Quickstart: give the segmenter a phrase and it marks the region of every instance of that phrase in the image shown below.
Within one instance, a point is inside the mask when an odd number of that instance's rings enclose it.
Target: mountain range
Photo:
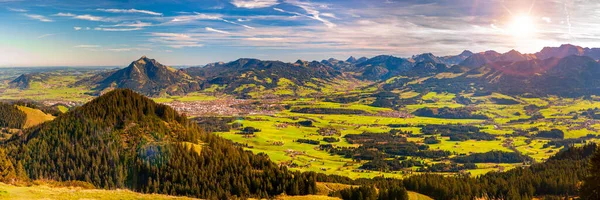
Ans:
[[[395,82],[393,87],[409,87],[415,90],[459,90],[456,92],[473,92],[480,90],[504,92],[513,94],[558,95],[584,95],[596,91],[597,83],[593,80],[600,57],[600,48],[587,48],[566,44],[558,47],[545,47],[539,52],[531,54],[524,54],[514,50],[503,53],[488,51],[476,53],[465,51],[458,55],[450,56],[436,56],[430,53],[421,54],[406,58],[384,55],[369,58],[363,57],[359,58],[351,57],[345,60],[330,59],[319,61],[298,61],[291,63],[244,58],[229,62],[212,63],[202,67],[191,67],[178,70],[164,65],[145,56],[131,63],[128,67],[103,73],[78,81],[75,85],[88,85],[100,94],[115,88],[128,88],[148,96],[181,95],[192,92],[210,89],[215,91],[244,96],[254,92],[282,89],[290,91],[288,95],[298,94],[299,90],[323,92],[323,88],[339,80],[354,79],[377,83],[396,77],[407,77],[411,80],[428,78],[423,85],[409,85]],[[10,82],[12,87],[26,89],[37,76],[25,74]],[[452,78],[441,78],[437,75],[450,72]],[[453,81],[452,88],[448,87],[447,81]]]

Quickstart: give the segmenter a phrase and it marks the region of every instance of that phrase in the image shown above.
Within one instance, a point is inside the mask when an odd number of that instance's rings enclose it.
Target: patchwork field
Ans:
[[[266,153],[275,161],[298,171],[316,171],[328,174],[344,175],[353,178],[370,178],[379,176],[400,178],[420,172],[417,166],[398,171],[384,170],[366,170],[361,167],[370,160],[359,160],[334,154],[319,147],[330,144],[338,148],[356,148],[361,145],[349,143],[345,136],[366,133],[378,133],[385,134],[392,130],[411,132],[413,135],[403,135],[408,141],[425,146],[424,138],[429,137],[420,133],[425,125],[453,125],[478,127],[482,133],[492,134],[496,138],[492,140],[475,140],[453,141],[451,137],[434,135],[440,142],[435,144],[427,144],[430,150],[448,151],[452,154],[445,159],[437,159],[407,156],[410,159],[431,165],[450,162],[454,158],[473,154],[496,151],[509,153],[513,152],[530,157],[535,162],[541,162],[558,152],[566,145],[581,145],[586,142],[598,140],[598,123],[596,119],[584,117],[574,118],[575,115],[581,115],[582,111],[599,107],[600,103],[592,100],[575,99],[531,98],[518,98],[495,93],[488,96],[468,98],[478,103],[473,105],[458,104],[455,100],[457,94],[445,94],[429,93],[421,97],[424,101],[417,105],[407,105],[398,112],[411,113],[421,108],[467,108],[489,117],[485,120],[475,119],[456,119],[412,116],[406,117],[387,117],[380,114],[394,110],[387,108],[375,107],[359,103],[344,103],[324,102],[309,98],[283,101],[282,103],[290,105],[290,110],[284,110],[272,115],[254,115],[241,117],[232,123],[242,127],[251,127],[261,130],[250,135],[239,134],[239,129],[232,129],[226,132],[216,132],[220,135],[235,142],[256,153]],[[476,176],[492,171],[504,171],[527,164],[522,162],[508,163],[483,163],[476,163],[476,168],[464,170],[471,175]],[[364,111],[364,114],[316,114],[292,112],[300,108],[316,108],[357,110]],[[317,133],[324,128],[333,128],[339,130],[341,134],[333,136],[339,141],[331,142],[322,141],[327,137]],[[534,137],[537,132],[554,130],[561,130],[565,135],[561,138]],[[505,105],[497,102],[505,99],[513,100],[518,103]],[[303,121],[311,121],[311,126],[298,125]],[[551,142],[562,143],[565,145],[547,145]],[[531,105],[541,106],[532,112]],[[514,135],[518,132],[526,132],[526,135]],[[568,139],[582,140],[574,143]],[[532,116],[544,116],[532,120]],[[308,140],[303,142],[298,140]]]

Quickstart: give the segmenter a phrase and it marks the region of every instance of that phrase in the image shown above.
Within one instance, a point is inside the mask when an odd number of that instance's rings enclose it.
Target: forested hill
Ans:
[[[563,151],[556,154],[547,161],[543,163],[534,164],[528,167],[512,169],[506,172],[492,172],[477,178],[461,177],[449,177],[441,175],[427,174],[414,176],[404,179],[404,186],[408,189],[430,196],[435,199],[476,199],[480,198],[489,199],[531,199],[535,197],[545,196],[564,197],[572,197],[579,196],[579,189],[583,180],[589,175],[588,169],[590,157],[597,151],[597,145],[593,143],[580,147],[571,147]]]
[[[213,135],[204,133],[194,124],[189,122],[185,116],[180,115],[169,107],[157,103],[128,89],[117,89],[53,120],[29,130],[21,136],[15,136],[2,145],[8,152],[12,163],[22,163],[31,179],[50,179],[59,181],[74,180],[87,181],[100,188],[127,188],[140,192],[190,196],[195,197],[229,199],[233,197],[270,197],[284,193],[291,195],[311,194],[316,191],[314,173],[293,173],[277,166],[264,155],[256,155],[235,146],[229,141]]]

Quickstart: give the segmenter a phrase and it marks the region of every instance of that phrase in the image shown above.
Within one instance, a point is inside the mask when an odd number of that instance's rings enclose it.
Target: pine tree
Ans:
[[[15,172],[16,170],[16,177],[21,181],[28,181],[30,180],[24,167],[21,161],[18,161],[16,167]]]
[[[597,149],[590,161],[589,168],[589,176],[585,178],[584,182],[581,189],[581,198],[584,199],[600,199],[600,149]]]
[[[13,182],[16,178],[15,168],[14,167],[12,163],[8,158],[6,153],[4,149],[0,148],[0,181],[5,182]]]

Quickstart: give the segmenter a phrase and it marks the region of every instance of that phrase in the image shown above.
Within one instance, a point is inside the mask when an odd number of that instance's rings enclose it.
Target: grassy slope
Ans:
[[[65,113],[69,110],[68,108],[62,105],[59,105],[58,108],[60,112]]]
[[[28,128],[34,126],[35,126],[44,122],[53,120],[55,117],[49,114],[47,114],[38,109],[35,109],[23,106],[18,106],[19,109],[27,114],[27,119],[24,128]]]
[[[58,188],[43,186],[19,187],[0,183],[0,199],[21,199],[25,200],[36,199],[67,199],[65,200],[74,199],[124,199],[122,200],[135,199],[190,199],[192,198],[176,197],[164,195],[148,194],[143,194],[137,193],[127,190],[110,190],[90,189],[68,188]]]
[[[408,194],[409,196],[409,200],[433,200],[433,199],[429,197],[415,192],[410,192],[409,190]]]

